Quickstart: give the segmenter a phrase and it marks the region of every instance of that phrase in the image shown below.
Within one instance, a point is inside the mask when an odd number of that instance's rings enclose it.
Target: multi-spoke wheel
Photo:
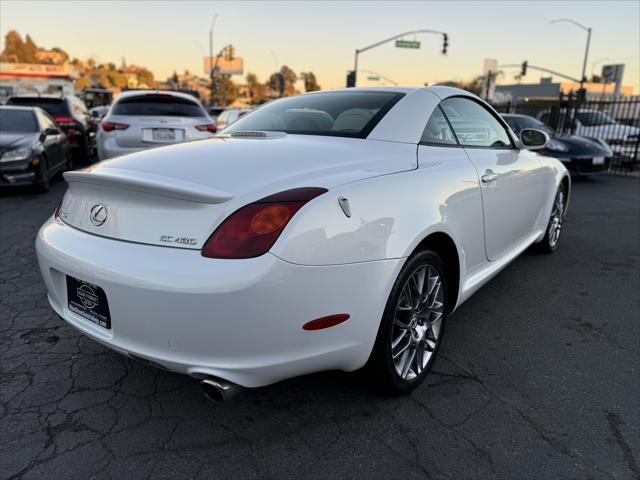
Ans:
[[[564,186],[561,184],[556,194],[546,232],[542,241],[537,245],[539,250],[548,253],[554,252],[557,248],[562,230],[565,212],[565,207],[566,203]]]
[[[441,259],[435,252],[424,250],[415,254],[408,260],[395,283],[388,301],[373,351],[368,366],[376,381],[381,381],[391,390],[403,393],[415,388],[424,378],[436,355],[443,333],[446,316],[446,279],[444,275],[444,265]]]
[[[442,281],[438,272],[432,265],[427,264],[418,267],[406,282],[398,300],[392,330],[391,341],[392,355],[396,373],[403,379],[409,381],[415,380],[422,372],[428,364],[434,352],[440,337],[444,303]]]

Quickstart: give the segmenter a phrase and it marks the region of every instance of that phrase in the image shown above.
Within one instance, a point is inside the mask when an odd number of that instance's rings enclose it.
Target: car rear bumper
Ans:
[[[154,363],[168,369],[198,377],[214,376],[248,387],[257,387],[298,375],[329,369],[354,370],[364,365],[371,351],[389,292],[404,259],[317,267],[290,264],[271,254],[244,260],[221,260],[202,257],[200,251],[137,244],[103,238],[79,231],[51,218],[41,229],[36,240],[37,257],[48,292],[49,302],[58,315],[85,334],[121,353]],[[107,297],[112,325],[111,329],[105,329],[69,310],[67,303],[66,274],[102,287]],[[306,331],[301,327],[307,322],[325,316],[343,313],[351,315],[346,322],[324,330]]]
[[[150,149],[172,145],[210,138],[214,135],[199,131],[197,135],[193,135],[188,131],[184,140],[173,143],[149,143],[139,146],[130,147],[121,146],[117,141],[114,135],[106,134],[99,132],[96,138],[96,145],[99,160],[103,160]]]
[[[96,143],[98,158],[100,160],[104,160],[144,150],[152,147],[123,147],[119,146],[114,138],[105,138],[99,136]]]

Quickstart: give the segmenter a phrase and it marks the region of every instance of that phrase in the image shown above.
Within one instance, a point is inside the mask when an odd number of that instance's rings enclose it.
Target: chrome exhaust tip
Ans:
[[[229,401],[235,398],[243,391],[243,387],[233,383],[217,378],[207,378],[201,381],[201,392],[204,397],[209,400],[218,402]]]

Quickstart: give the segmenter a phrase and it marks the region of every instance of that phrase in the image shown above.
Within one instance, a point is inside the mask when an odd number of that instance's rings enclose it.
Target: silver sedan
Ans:
[[[97,135],[98,158],[102,160],[155,147],[212,137],[216,131],[216,126],[197,99],[190,95],[171,91],[129,91],[119,95],[107,115],[100,124]]]

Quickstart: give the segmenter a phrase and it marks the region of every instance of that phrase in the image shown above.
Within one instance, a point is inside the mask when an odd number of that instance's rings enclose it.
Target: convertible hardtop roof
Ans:
[[[446,86],[434,85],[435,86],[417,87],[393,86],[380,86],[344,88],[306,93],[303,95],[309,95],[336,92],[342,92],[365,91],[373,92],[377,91],[382,92],[392,92],[408,94],[418,91],[429,91],[435,94],[439,97],[443,99],[450,96],[459,96],[459,95],[477,98],[475,95],[467,91],[453,87]]]
[[[355,92],[359,91],[376,92],[390,92],[405,94],[383,117],[367,137],[366,139],[415,144],[419,143],[427,120],[440,102],[446,98],[454,96],[463,96],[476,100],[480,100],[473,94],[461,89],[445,86],[411,87],[391,86],[393,87],[369,87],[347,88],[328,91],[321,91],[309,93],[303,95],[316,95],[329,94],[333,92]]]

